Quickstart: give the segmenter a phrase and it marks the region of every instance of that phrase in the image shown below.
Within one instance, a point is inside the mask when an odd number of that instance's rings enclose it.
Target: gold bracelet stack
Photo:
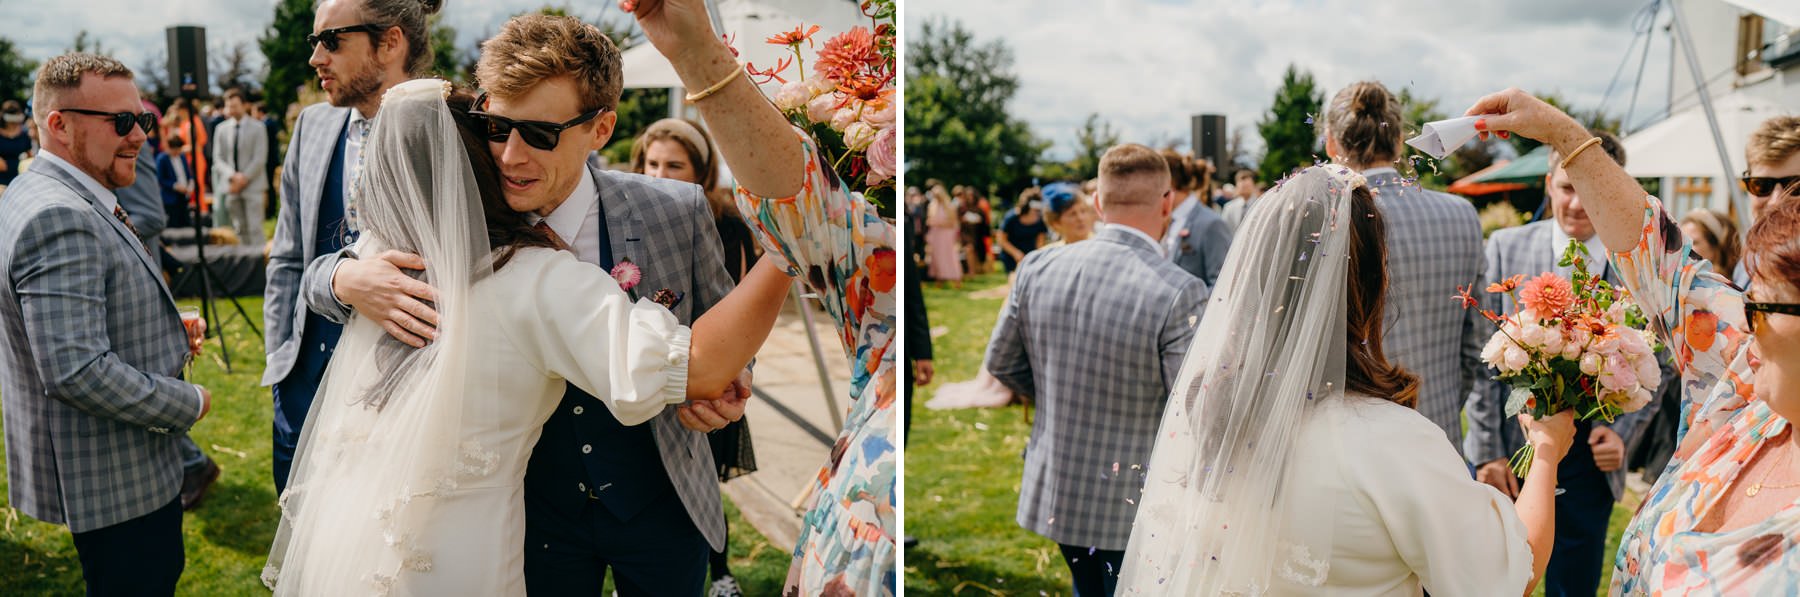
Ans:
[[[1566,169],[1573,160],[1584,151],[1589,148],[1602,142],[1601,138],[1596,136],[1591,138],[1582,144],[1575,150],[1571,152],[1563,159],[1559,165],[1559,169]]]
[[[696,93],[690,93],[685,96],[685,101],[690,104],[696,103],[720,91],[745,73],[742,64],[734,62],[734,68],[730,73],[709,87]]]

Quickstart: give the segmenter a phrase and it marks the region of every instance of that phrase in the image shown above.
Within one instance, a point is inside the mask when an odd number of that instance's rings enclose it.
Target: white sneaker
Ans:
[[[730,575],[725,575],[715,580],[712,584],[709,593],[709,597],[743,597],[742,591],[734,577]]]

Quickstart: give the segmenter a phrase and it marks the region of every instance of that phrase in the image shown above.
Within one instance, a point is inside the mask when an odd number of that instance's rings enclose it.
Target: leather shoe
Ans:
[[[200,504],[208,490],[221,474],[221,468],[214,462],[209,459],[205,468],[199,471],[184,474],[180,496],[183,510],[192,510]]]

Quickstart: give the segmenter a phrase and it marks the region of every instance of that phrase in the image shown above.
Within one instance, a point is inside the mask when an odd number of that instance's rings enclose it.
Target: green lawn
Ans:
[[[925,298],[932,326],[949,332],[933,339],[937,381],[917,392],[905,463],[906,532],[921,542],[906,552],[905,584],[908,595],[1057,595],[1070,593],[1068,571],[1054,542],[1020,528],[1014,521],[1021,474],[1021,455],[1031,428],[1021,407],[935,411],[923,408],[941,383],[967,380],[974,376],[1002,302],[1002,298],[970,298],[969,294],[1004,284],[1001,273],[965,279],[963,290],[939,289],[927,283]],[[1635,508],[1635,497],[1613,509],[1608,554],[1615,552],[1619,535]],[[1611,570],[1605,570],[1599,594],[1604,595]]]
[[[222,312],[230,318],[225,326],[234,368],[226,373],[216,339],[210,341],[194,372],[194,380],[213,392],[213,411],[193,430],[192,437],[224,470],[203,504],[183,518],[187,564],[177,591],[184,596],[268,595],[258,579],[275,529],[275,498],[270,468],[272,409],[268,390],[257,385],[263,370],[263,348],[227,300],[218,302]],[[40,522],[12,508],[5,496],[5,479],[0,477],[0,595],[80,595],[83,591],[80,566],[67,529]],[[787,546],[772,546],[740,517],[735,507],[727,501],[726,509],[731,531],[732,568],[748,595],[770,595],[779,593],[789,561]],[[257,326],[261,327],[261,298],[240,299]],[[184,306],[198,303],[181,300]]]

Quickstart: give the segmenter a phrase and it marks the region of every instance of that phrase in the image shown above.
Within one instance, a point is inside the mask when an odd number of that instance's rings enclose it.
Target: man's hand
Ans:
[[[438,300],[434,288],[403,273],[401,269],[424,270],[427,264],[417,255],[389,250],[369,259],[343,260],[332,277],[332,292],[343,303],[351,307],[360,315],[378,323],[389,335],[415,348],[421,348],[435,338],[438,313],[426,303]]]
[[[1519,487],[1519,482],[1510,469],[1507,459],[1499,458],[1484,463],[1477,468],[1475,477],[1478,481],[1495,487],[1510,498],[1517,498]]]
[[[1614,431],[1609,428],[1597,425],[1591,428],[1589,441],[1593,454],[1596,467],[1603,472],[1611,472],[1619,469],[1624,465],[1625,451],[1625,444],[1622,438]]]
[[[742,419],[747,401],[751,395],[752,372],[746,368],[726,389],[724,393],[716,400],[692,401],[677,408],[678,419],[684,427],[703,433],[715,431],[724,427],[731,422]]]
[[[249,181],[247,176],[241,173],[230,175],[229,182],[229,194],[239,194],[246,188]]]
[[[196,419],[195,424],[204,419],[210,411],[211,401],[211,393],[205,387],[196,385],[200,392],[203,399],[203,405],[200,414]]]
[[[916,385],[929,385],[934,378],[934,368],[933,361],[929,359],[923,359],[913,361],[914,375],[914,381]]]

